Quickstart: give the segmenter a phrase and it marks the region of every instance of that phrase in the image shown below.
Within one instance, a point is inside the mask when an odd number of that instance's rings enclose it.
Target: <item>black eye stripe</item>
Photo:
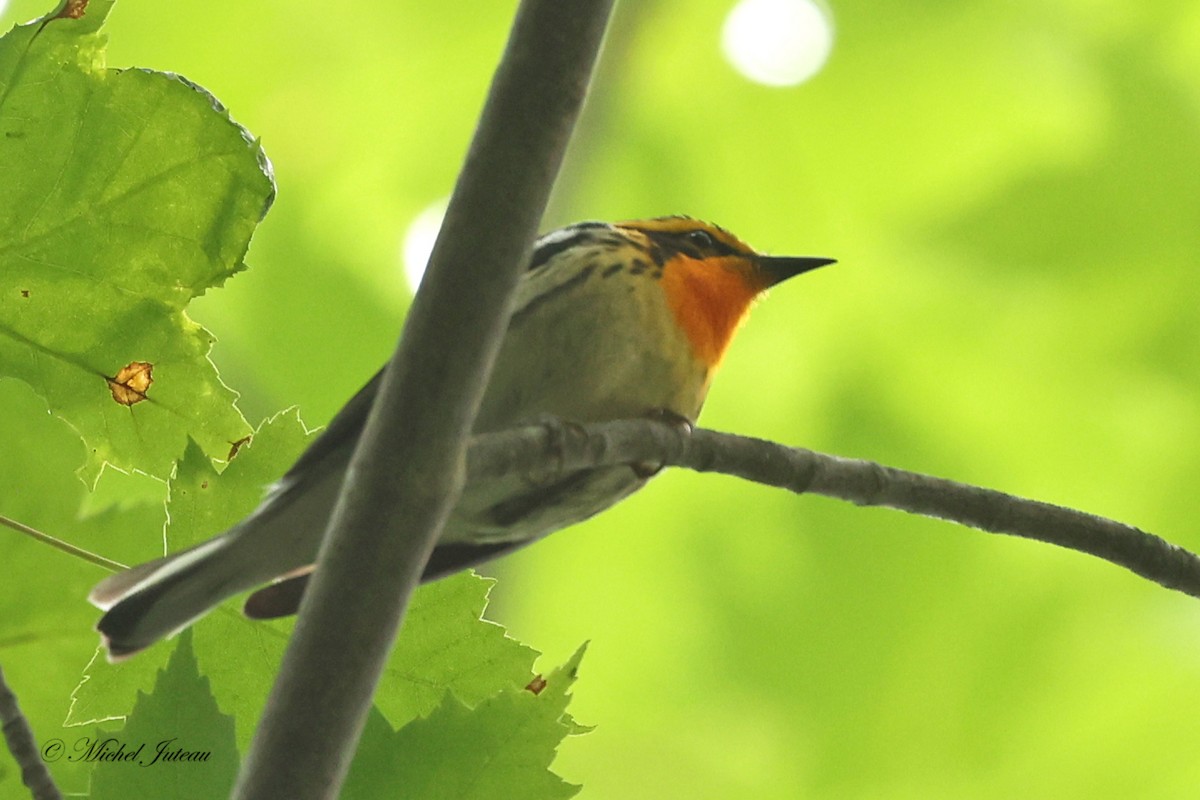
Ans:
[[[669,255],[679,253],[698,260],[723,256],[745,256],[746,254],[715,237],[706,231],[693,230],[684,232],[643,231]],[[695,235],[702,232],[703,237]]]
[[[703,225],[688,217],[666,217],[648,221],[650,223],[678,223],[661,227],[657,224],[642,225],[637,222],[619,223],[619,227],[639,232],[648,239],[649,251],[655,251],[664,261],[677,253],[697,260],[730,256],[753,259],[757,255],[740,243],[730,244],[725,239],[730,236],[720,227]]]
[[[681,230],[666,230],[623,223],[616,231],[609,223],[591,221],[578,223],[547,235],[534,246],[527,269],[532,271],[544,266],[557,256],[574,248],[585,247],[606,252],[614,252],[631,246],[643,252],[659,268],[674,255],[680,254],[696,260],[730,256],[753,259],[754,253],[728,243],[720,236],[705,228],[692,227]],[[646,238],[642,240],[621,234],[620,228],[638,233]]]

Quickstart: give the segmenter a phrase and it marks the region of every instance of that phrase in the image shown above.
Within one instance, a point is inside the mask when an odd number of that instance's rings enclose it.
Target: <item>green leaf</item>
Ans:
[[[90,740],[90,750],[96,764],[92,781],[91,800],[124,800],[135,797],[163,797],[165,787],[170,787],[170,796],[184,798],[218,798],[227,796],[236,776],[239,761],[234,742],[233,719],[219,711],[206,678],[200,675],[191,645],[191,637],[185,633],[165,669],[159,671],[152,694],[140,694],[123,729],[109,737]]]
[[[79,682],[79,666],[93,657],[99,640],[93,628],[98,612],[84,601],[90,587],[107,574],[103,569],[7,529],[0,529],[0,553],[4,588],[0,593],[0,660],[40,743],[58,737],[70,745],[84,733],[78,728],[62,730],[70,695]],[[0,513],[91,550],[105,549],[101,544],[132,529],[145,533],[161,531],[163,503],[142,504],[120,511],[109,509],[80,520],[76,512],[86,489],[73,473],[84,452],[79,437],[62,422],[46,413],[44,404],[25,383],[0,379],[0,492]],[[49,765],[63,793],[86,790],[89,766],[68,762],[65,757]],[[0,747],[0,798],[29,796],[21,784],[20,769]],[[106,470],[100,481],[104,484],[115,471]],[[118,548],[115,557],[124,560]]]
[[[506,635],[502,627],[482,618],[491,582],[466,572],[422,587],[412,600],[402,633],[378,690],[376,703],[394,727],[434,710],[448,691],[471,707],[499,692],[527,685],[537,652]],[[166,535],[170,551],[185,548],[221,532],[249,513],[260,501],[265,486],[285,471],[308,443],[310,435],[293,409],[263,423],[221,473],[195,444],[190,444],[169,482]],[[223,711],[236,716],[238,746],[247,745],[281,660],[292,621],[253,622],[240,615],[241,598],[233,599],[198,622],[193,628],[195,656],[203,674],[212,679],[212,691]],[[87,668],[85,680],[77,687],[68,722],[75,725],[128,714],[138,691],[147,691],[171,652],[171,645],[159,644],[131,659],[114,665],[96,657]],[[162,556],[161,535],[142,530],[139,560]],[[133,552],[131,542],[122,542],[123,552]]]
[[[113,70],[104,68],[104,38],[98,30],[112,2],[93,2],[81,19],[43,19],[15,28],[0,41],[0,173],[5,189],[0,195],[0,373],[23,380],[84,439],[87,456],[80,475],[92,484],[105,462],[165,478],[190,436],[211,456],[223,456],[248,428],[208,357],[213,338],[183,312],[190,300],[240,270],[250,237],[273,196],[273,181],[262,149],[211,96],[178,76],[139,70]]]
[[[536,694],[527,688],[509,688],[472,709],[447,693],[429,716],[412,722],[395,732],[375,710],[369,717],[359,750],[342,792],[343,800],[367,800],[380,797],[461,800],[518,797],[528,800],[558,800],[574,796],[581,788],[567,783],[548,769],[562,738],[585,731],[564,715],[570,694],[586,645],[549,676]]]
[[[417,717],[426,715],[442,702],[447,689],[452,690],[458,699],[471,706],[503,689],[523,686],[529,681],[538,652],[507,635],[503,627],[483,618],[488,592],[495,581],[467,572],[425,585],[416,592],[407,610],[404,624],[374,701],[393,726],[398,727]]]
[[[303,449],[310,435],[294,410],[265,421],[220,474],[209,458],[192,442],[169,480],[166,535],[169,550],[179,550],[220,533],[250,512],[261,499],[265,486],[283,473]],[[203,673],[213,679],[213,691],[225,710],[245,722],[238,726],[238,743],[248,742],[252,727],[275,673],[290,623],[252,623],[240,614],[240,601],[231,601],[195,625],[195,654]],[[75,690],[68,723],[74,725],[128,714],[137,691],[148,691],[159,668],[165,663],[172,650],[171,645],[158,644],[132,659],[113,665],[98,657],[87,666],[85,679]],[[131,533],[129,539],[141,539],[137,560],[149,560],[163,555],[162,535],[144,530]],[[123,552],[133,552],[133,542],[121,542]]]

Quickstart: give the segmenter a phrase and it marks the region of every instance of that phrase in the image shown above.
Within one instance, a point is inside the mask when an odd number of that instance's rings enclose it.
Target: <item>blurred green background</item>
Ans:
[[[1200,550],[1200,313],[1200,5],[1184,0],[993,0],[891,4],[830,2],[834,46],[825,67],[800,85],[772,88],[745,78],[721,52],[722,30],[734,0],[621,4],[593,93],[547,223],[685,213],[717,221],[768,252],[837,256],[841,264],[783,286],[761,305],[732,348],[701,420],[706,425],[947,476],[1113,516]],[[1085,556],[888,512],[791,495],[720,477],[671,472],[613,511],[498,564],[491,616],[557,663],[590,638],[571,711],[597,731],[563,745],[556,769],[592,798],[1186,798],[1200,796],[1200,605]],[[449,194],[516,4],[120,1],[108,26],[110,64],[176,71],[210,89],[263,143],[275,166],[280,195],[247,256],[251,269],[192,305],[192,315],[220,337],[212,356],[252,422],[296,403],[310,426],[322,425],[389,354],[410,296],[400,258],[411,222]],[[43,413],[26,388],[3,382],[1,494],[10,514],[53,531],[71,523],[73,504],[19,494],[21,475],[56,464],[64,497],[80,488],[69,472],[82,458],[77,439]],[[66,695],[95,642],[74,632],[26,651],[10,635],[5,669],[27,705],[41,710]],[[9,567],[45,571],[47,593],[79,592],[80,615],[59,625],[86,630],[95,616],[81,599],[96,570],[24,547]],[[0,16],[4,28],[44,12],[46,3],[17,1]],[[36,618],[37,597],[3,598],[1,612]],[[125,503],[129,524],[158,525],[142,505]]]

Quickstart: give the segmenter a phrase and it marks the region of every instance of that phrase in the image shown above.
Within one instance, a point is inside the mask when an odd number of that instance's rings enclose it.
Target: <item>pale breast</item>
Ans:
[[[532,276],[521,287],[510,326],[477,420],[476,431],[497,430],[547,413],[582,423],[636,416],[665,408],[694,421],[707,389],[707,372],[691,353],[690,346],[674,322],[653,271],[598,260],[573,270],[562,269]]]

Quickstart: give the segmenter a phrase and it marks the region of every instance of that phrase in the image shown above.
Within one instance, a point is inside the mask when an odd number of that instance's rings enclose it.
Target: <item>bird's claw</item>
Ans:
[[[694,423],[688,418],[669,409],[663,408],[657,408],[649,411],[642,416],[648,419],[666,424],[678,430],[685,438],[691,435],[694,429]],[[639,461],[630,465],[636,476],[642,480],[647,480],[657,474],[667,465],[663,462]]]

